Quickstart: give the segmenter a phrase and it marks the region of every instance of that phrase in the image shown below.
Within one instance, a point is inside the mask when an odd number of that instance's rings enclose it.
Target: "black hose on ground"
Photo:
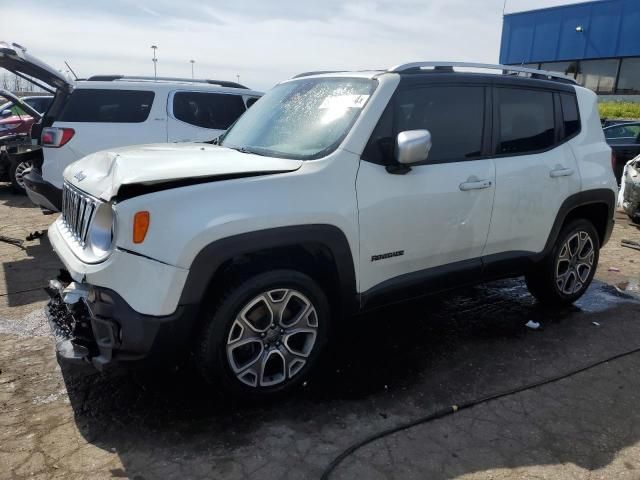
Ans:
[[[356,451],[365,446],[373,442],[382,438],[413,427],[419,425],[451,415],[459,411],[487,402],[546,385],[578,374],[604,364],[636,353],[640,353],[640,347],[632,350],[612,356],[606,359],[597,361],[575,370],[553,377],[501,392],[488,395],[484,397],[448,407],[425,416],[381,431],[371,435],[351,445],[335,458],[326,468],[321,476],[321,480],[327,480],[336,468],[348,457]]]

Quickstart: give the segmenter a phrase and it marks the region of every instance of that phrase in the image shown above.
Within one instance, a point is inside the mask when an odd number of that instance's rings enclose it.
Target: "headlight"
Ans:
[[[112,206],[106,203],[100,203],[93,217],[87,237],[87,245],[97,260],[101,260],[107,257],[111,251],[115,237],[115,215]]]

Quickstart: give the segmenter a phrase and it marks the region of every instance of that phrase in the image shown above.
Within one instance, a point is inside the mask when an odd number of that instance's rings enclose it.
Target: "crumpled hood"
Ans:
[[[188,143],[189,144],[153,144],[105,150],[91,154],[69,165],[64,172],[64,179],[81,190],[107,201],[116,196],[122,185],[151,185],[189,179],[210,179],[214,181],[219,177],[261,175],[271,173],[281,173],[297,170],[302,165],[302,161],[261,156],[212,145]]]

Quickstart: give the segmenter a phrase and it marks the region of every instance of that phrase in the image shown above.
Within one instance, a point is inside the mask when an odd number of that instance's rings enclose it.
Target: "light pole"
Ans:
[[[195,60],[191,59],[190,61],[191,65],[192,79],[194,79],[194,68]]]
[[[156,45],[152,45],[151,48],[153,51],[153,57],[152,59],[154,67],[154,77],[157,81],[157,62],[156,51],[158,47]]]
[[[240,83],[240,75],[238,74],[236,75],[237,79],[237,83]]]

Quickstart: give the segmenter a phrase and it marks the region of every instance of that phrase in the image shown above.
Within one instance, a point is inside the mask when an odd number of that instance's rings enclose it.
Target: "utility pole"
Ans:
[[[191,65],[192,79],[194,79],[194,68],[195,60],[191,59],[190,61]]]
[[[153,51],[153,57],[152,59],[154,67],[154,77],[157,81],[157,62],[156,51],[158,47],[156,45],[152,45],[151,48]]]
[[[238,74],[236,75],[237,79],[237,83],[240,83],[240,75]]]

